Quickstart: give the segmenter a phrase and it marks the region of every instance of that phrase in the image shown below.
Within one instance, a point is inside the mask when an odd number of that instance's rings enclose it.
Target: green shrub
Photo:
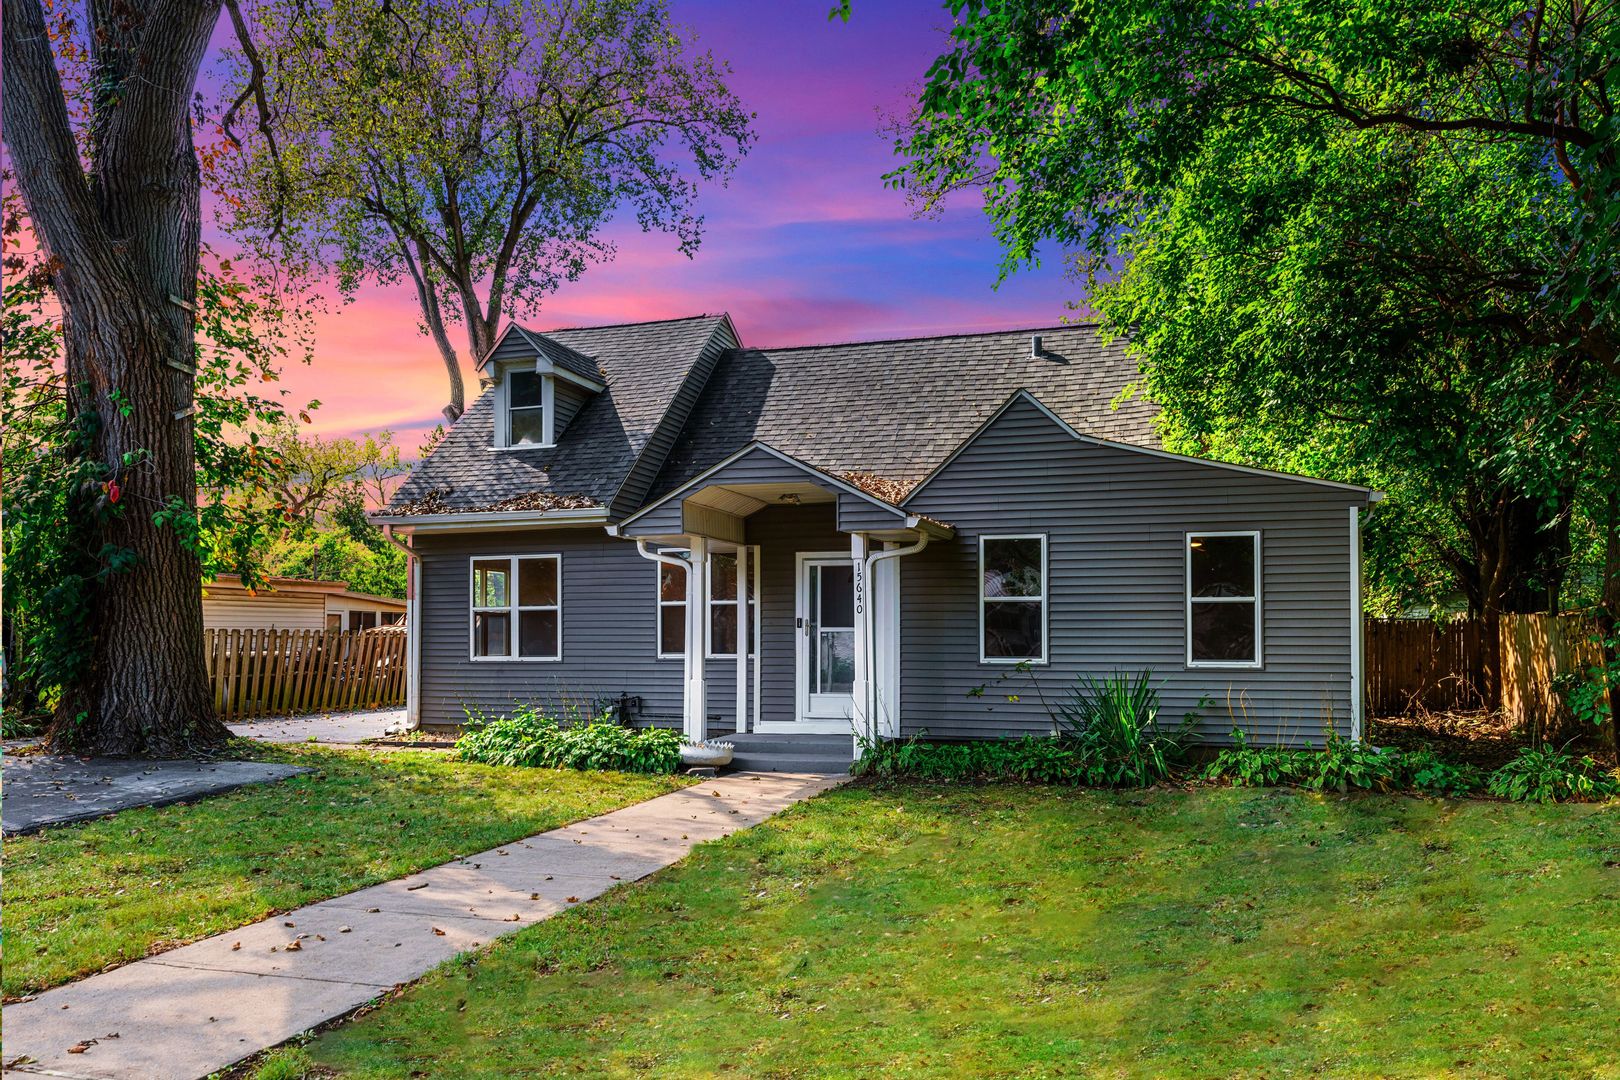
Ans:
[[[455,746],[461,760],[508,766],[564,768],[662,774],[672,773],[680,767],[681,733],[662,729],[632,729],[614,723],[604,715],[566,726],[532,706],[522,706],[510,717],[486,718],[469,709],[467,729]]]
[[[1447,761],[1429,748],[1405,752],[1404,763],[1408,786],[1427,795],[1452,798],[1464,797],[1485,787],[1485,773],[1472,764]]]
[[[1577,757],[1555,748],[1523,748],[1517,757],[1490,774],[1487,784],[1489,793],[1505,799],[1528,802],[1587,801],[1620,797],[1620,779],[1606,771],[1589,757]]]
[[[1243,731],[1233,730],[1234,745],[1221,750],[1202,771],[1201,778],[1210,781],[1226,781],[1235,786],[1271,786],[1297,784],[1304,778],[1306,766],[1305,753],[1277,747],[1250,747]]]
[[[1249,746],[1242,731],[1233,731],[1234,745],[1219,752],[1199,774],[1205,781],[1224,781],[1237,786],[1297,785],[1315,790],[1386,790],[1409,789],[1433,796],[1460,797],[1479,790],[1485,784],[1482,771],[1471,765],[1447,761],[1431,750],[1380,750],[1366,744],[1353,743],[1330,732],[1323,751]]]
[[[1052,737],[1027,736],[1011,740],[988,740],[966,743],[927,743],[916,738],[867,744],[852,770],[857,776],[955,781],[1015,780],[1040,783],[1071,784],[1085,783],[1085,764],[1080,749],[1068,740]]]
[[[1144,669],[1133,679],[1120,671],[1102,680],[1082,674],[1053,713],[1065,749],[1077,752],[1084,783],[1093,786],[1120,787],[1146,787],[1168,778],[1174,765],[1182,759],[1197,716],[1190,711],[1176,728],[1168,731],[1159,724],[1160,699],[1151,681],[1151,671]]]
[[[1303,752],[1301,785],[1309,789],[1347,791],[1352,789],[1387,790],[1401,786],[1405,778],[1404,757],[1399,751],[1382,751],[1364,742],[1351,742],[1330,731],[1325,748],[1318,752]]]

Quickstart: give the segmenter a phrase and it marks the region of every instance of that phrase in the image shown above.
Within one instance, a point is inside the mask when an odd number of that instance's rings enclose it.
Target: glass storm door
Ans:
[[[855,669],[854,642],[854,568],[849,556],[805,558],[800,561],[799,619],[800,639],[798,674],[800,718],[843,720],[852,715],[852,697]]]

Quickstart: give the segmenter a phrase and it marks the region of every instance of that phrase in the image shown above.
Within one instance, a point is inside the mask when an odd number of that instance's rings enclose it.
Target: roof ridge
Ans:
[[[704,313],[655,319],[633,320],[604,324],[555,327],[544,330],[536,330],[518,325],[527,333],[546,335],[557,333],[622,328],[627,327],[656,325],[674,322],[724,318],[727,312]]]
[[[912,342],[943,341],[966,338],[1014,335],[1094,328],[1101,325],[1100,319],[1077,323],[1055,324],[1007,328],[998,330],[973,331],[866,339],[856,339],[795,345],[773,346],[740,346],[737,351],[767,353],[848,347],[856,345],[871,345]]]

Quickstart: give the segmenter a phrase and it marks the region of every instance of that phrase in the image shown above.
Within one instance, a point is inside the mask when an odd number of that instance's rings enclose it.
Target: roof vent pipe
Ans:
[[[1030,355],[1032,359],[1038,359],[1043,355],[1042,342],[1042,338],[1039,334],[1031,336],[1031,351]]]

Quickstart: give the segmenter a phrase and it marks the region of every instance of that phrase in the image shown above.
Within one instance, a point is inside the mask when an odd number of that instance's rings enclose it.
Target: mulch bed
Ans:
[[[1474,710],[1470,711],[1422,712],[1404,716],[1375,718],[1371,723],[1370,740],[1376,745],[1410,749],[1428,746],[1448,757],[1473,764],[1485,769],[1495,769],[1516,755],[1522,747],[1529,745],[1528,735],[1507,716],[1498,711]],[[1604,738],[1595,734],[1569,745],[1571,752],[1586,752],[1601,763],[1614,764],[1614,754]]]

